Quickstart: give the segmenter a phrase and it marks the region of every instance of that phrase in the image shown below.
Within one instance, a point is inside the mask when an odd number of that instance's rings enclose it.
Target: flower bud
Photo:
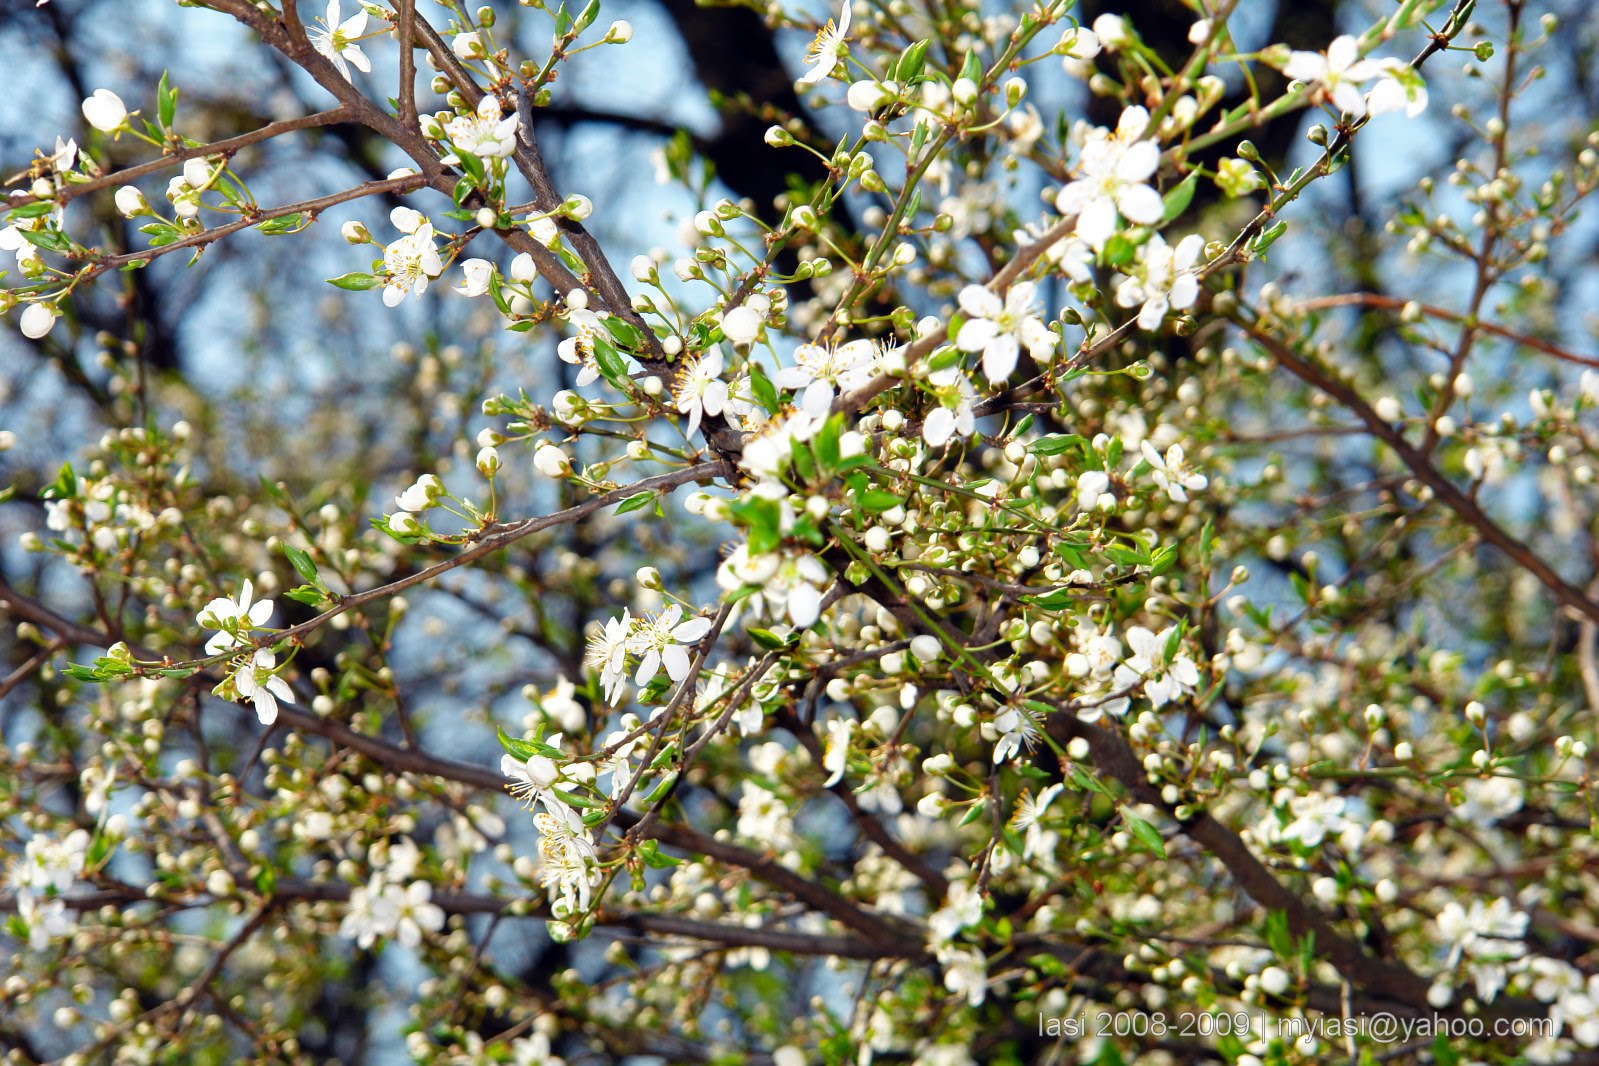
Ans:
[[[33,340],[41,339],[51,332],[59,313],[54,306],[40,303],[30,303],[20,316],[19,327],[24,336]]]
[[[535,468],[544,475],[553,478],[567,477],[572,471],[571,459],[561,448],[545,442],[535,451],[534,460]]]
[[[133,218],[153,213],[144,195],[137,187],[130,185],[125,185],[118,188],[114,196],[114,203],[120,213],[126,218]]]
[[[96,129],[107,133],[119,130],[126,122],[128,115],[127,109],[120,97],[115,93],[106,89],[97,89],[91,96],[83,101],[81,107],[86,120]]]
[[[194,189],[199,189],[207,185],[212,179],[213,171],[208,161],[203,158],[192,158],[183,163],[182,174],[184,182]]]

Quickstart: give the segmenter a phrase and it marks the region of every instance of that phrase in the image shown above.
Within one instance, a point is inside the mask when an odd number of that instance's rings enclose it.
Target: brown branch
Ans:
[[[286,205],[253,211],[243,218],[187,236],[168,244],[143,250],[93,258],[93,265],[78,276],[87,280],[121,267],[136,263],[146,263],[176,251],[191,248],[202,248],[242,230],[254,227],[273,219],[299,214],[316,215],[330,207],[371,195],[411,191],[427,184],[420,174],[367,182],[348,190]]]
[[[1502,528],[1470,497],[1445,476],[1421,449],[1411,444],[1398,429],[1379,416],[1352,386],[1334,377],[1300,355],[1287,343],[1265,332],[1260,323],[1234,317],[1234,323],[1300,380],[1321,390],[1360,418],[1372,435],[1385,442],[1412,473],[1433,491],[1435,498],[1547,587],[1559,602],[1589,620],[1599,623],[1599,605],[1579,588],[1560,577],[1550,566],[1538,558],[1529,546]]]
[[[1416,303],[1416,306],[1423,315],[1468,327],[1499,337],[1516,345],[1538,351],[1564,361],[1588,367],[1599,368],[1599,357],[1582,355],[1555,344],[1517,332],[1495,323],[1471,318],[1466,315],[1433,305]],[[1399,311],[1412,302],[1401,298],[1361,292],[1326,296],[1296,301],[1296,306],[1308,310],[1355,306]]]
[[[348,110],[341,106],[302,117],[274,122],[253,131],[218,141],[196,146],[169,146],[161,158],[66,186],[48,198],[59,205],[114,185],[130,183],[144,177],[181,164],[189,159],[216,156],[232,156],[242,148],[298,130],[336,124],[349,118]],[[36,202],[43,198],[30,195],[23,195],[7,199],[6,206],[13,208]]]
[[[841,780],[829,790],[842,801],[863,837],[874,843],[889,857],[923,883],[932,899],[942,900],[949,890],[949,880],[921,856],[912,851],[891,834],[879,820],[861,807],[858,799],[847,782]],[[820,768],[823,763],[823,748],[815,734],[786,704],[777,714],[777,723],[796,737],[809,754],[813,765]]]
[[[398,116],[400,123],[410,128],[418,128],[418,115],[415,92],[415,80],[414,31],[416,18],[415,0],[399,0],[399,12],[398,35],[399,55]]]
[[[806,956],[830,956],[868,960],[923,957],[926,953],[921,940],[883,941],[843,935],[816,934],[772,926],[743,926],[651,912],[601,910],[595,916],[596,927],[694,939],[716,945],[718,949],[761,948]],[[348,884],[297,880],[278,881],[250,920],[223,945],[204,973],[167,1006],[180,1008],[192,1002],[219,974],[228,956],[258,930],[276,906],[287,903],[348,902],[353,887]],[[550,918],[549,907],[529,897],[509,898],[480,893],[442,891],[433,893],[430,900],[448,914],[540,919]],[[106,906],[133,906],[143,903],[172,902],[167,896],[151,896],[134,885],[120,885],[63,898],[69,910],[87,911]],[[14,913],[18,905],[14,896],[0,897],[0,913]]]

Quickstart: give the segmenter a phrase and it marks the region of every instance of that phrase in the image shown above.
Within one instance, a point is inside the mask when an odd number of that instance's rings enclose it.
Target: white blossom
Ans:
[[[572,473],[572,463],[570,457],[558,446],[544,442],[535,450],[534,459],[535,468],[543,475],[553,478],[564,478]]]
[[[752,585],[760,590],[749,599],[758,601],[764,613],[777,617],[786,617],[796,628],[807,629],[818,621],[824,591],[833,583],[829,573],[820,559],[810,552],[789,550],[751,555],[747,543],[740,543],[729,555],[718,569],[717,578],[719,586],[730,593]]]
[[[329,0],[325,17],[318,20],[321,25],[310,29],[308,35],[313,48],[332,63],[346,80],[351,80],[350,65],[363,72],[371,72],[370,61],[357,42],[364,32],[368,16],[364,8],[357,4],[357,10],[347,19],[341,20],[341,0]]]
[[[851,16],[851,0],[844,0],[837,26],[830,19],[816,35],[806,55],[807,71],[798,79],[801,84],[814,85],[828,77],[837,66],[850,24]]]
[[[728,386],[721,378],[725,368],[723,353],[719,346],[712,345],[701,356],[680,369],[673,391],[676,409],[689,417],[684,431],[686,436],[692,437],[705,415],[716,416],[721,415],[728,401]]]
[[[1077,217],[1076,234],[1097,249],[1115,232],[1118,215],[1135,224],[1151,225],[1160,221],[1165,211],[1161,196],[1149,182],[1160,164],[1159,145],[1145,137],[1150,116],[1146,108],[1135,106],[1124,109],[1114,132],[1099,128],[1091,131],[1081,151],[1077,169],[1079,177],[1062,188],[1056,199],[1056,208],[1064,215]]]
[[[722,316],[721,325],[724,335],[729,342],[738,346],[745,346],[753,343],[758,339],[764,320],[764,313],[760,305],[768,304],[765,296],[751,296],[744,304],[726,311]]]
[[[265,626],[274,611],[274,602],[269,599],[255,601],[252,581],[245,579],[237,600],[227,597],[214,598],[198,613],[197,622],[201,627],[220,630],[207,641],[204,649],[209,656],[229,649],[246,645],[245,635],[251,630]]]
[[[800,403],[801,410],[814,418],[825,418],[838,391],[850,391],[870,381],[876,356],[876,346],[869,340],[857,339],[837,346],[825,343],[807,343],[799,345],[794,352],[794,366],[780,368],[772,378],[774,385],[784,389],[803,390]]]
[[[1384,73],[1388,66],[1384,61],[1360,59],[1358,39],[1351,35],[1341,35],[1333,40],[1325,53],[1293,50],[1283,68],[1286,77],[1318,85],[1341,111],[1356,117],[1366,114],[1367,106],[1360,86]]]
[[[1118,688],[1124,688],[1142,681],[1144,694],[1157,709],[1184,693],[1192,692],[1201,680],[1194,660],[1179,652],[1169,663],[1165,663],[1165,647],[1173,631],[1170,627],[1157,634],[1142,626],[1131,626],[1126,631],[1127,642],[1133,653],[1116,668],[1115,683]]]
[[[241,698],[251,700],[262,724],[270,725],[276,721],[278,714],[277,700],[294,703],[293,693],[285,681],[274,673],[276,665],[275,655],[269,649],[261,648],[256,650],[247,662],[235,674],[235,686]]]
[[[17,897],[17,914],[27,928],[29,949],[37,952],[45,950],[51,941],[70,935],[76,928],[76,920],[67,914],[65,901],[58,899],[37,900],[33,895],[25,893]]]
[[[473,114],[458,116],[445,125],[444,130],[455,150],[481,158],[507,158],[514,153],[519,117],[514,113],[503,117],[501,103],[493,93],[483,95]],[[443,163],[454,164],[460,162],[454,154],[442,158]]]
[[[109,89],[96,89],[93,94],[82,102],[82,112],[91,126],[103,132],[112,132],[122,127],[128,116],[127,108],[119,96]]]
[[[1156,331],[1169,310],[1183,310],[1193,305],[1199,293],[1199,279],[1195,267],[1203,248],[1203,238],[1194,233],[1186,237],[1173,249],[1159,234],[1153,234],[1140,248],[1132,272],[1122,279],[1116,291],[1116,303],[1123,308],[1140,307],[1137,319],[1139,327],[1147,331]]]
[[[1163,457],[1146,438],[1140,442],[1140,449],[1144,458],[1151,466],[1151,475],[1157,486],[1175,502],[1184,502],[1188,501],[1187,490],[1200,491],[1208,486],[1208,478],[1192,469],[1187,462],[1184,450],[1180,444],[1172,443]]]
[[[982,952],[974,948],[962,947],[947,947],[938,952],[939,963],[944,967],[944,984],[949,991],[965,997],[968,1005],[975,1008],[984,1002],[988,982],[986,960]]]
[[[682,621],[682,607],[673,603],[659,614],[638,622],[627,648],[639,656],[639,663],[634,679],[635,685],[644,686],[657,674],[663,665],[672,682],[684,681],[691,668],[690,647],[704,637],[711,627],[711,620],[703,617],[694,617]]]
[[[463,275],[461,283],[455,287],[456,291],[467,297],[477,297],[489,292],[495,269],[490,261],[479,258],[469,258],[461,263]]]
[[[120,213],[126,218],[133,218],[145,214],[151,213],[148,202],[141,190],[131,185],[124,185],[119,187],[114,195],[114,203]]]
[[[426,289],[429,281],[443,273],[444,265],[435,245],[435,235],[431,223],[421,222],[412,232],[407,232],[385,248],[383,257],[385,276],[385,284],[382,297],[385,306],[396,307],[408,295],[420,296]],[[409,209],[397,208],[392,214],[406,220],[409,215],[401,215]]]
[[[982,919],[984,907],[982,895],[965,879],[951,881],[944,904],[928,916],[928,944],[936,950],[947,943],[961,930],[978,924]]]
[[[1006,381],[1015,369],[1021,347],[1025,346],[1035,360],[1047,363],[1057,339],[1044,325],[1039,315],[1035,283],[1018,282],[1010,286],[1003,298],[983,286],[969,284],[959,293],[959,306],[966,317],[954,342],[960,350],[971,353],[981,352],[983,374],[992,385]]]
[[[634,621],[626,608],[621,616],[608,620],[587,643],[586,664],[600,670],[601,687],[607,701],[613,705],[618,702],[626,677],[625,659],[629,651],[634,632]]]
[[[1454,901],[1448,902],[1438,916],[1436,922],[1442,942],[1449,946],[1449,966],[1465,960],[1479,996],[1483,1001],[1492,1001],[1503,987],[1507,979],[1506,960],[1517,959],[1526,953],[1526,945],[1520,941],[1526,931],[1529,918],[1525,912],[1515,910],[1510,900],[1501,897],[1488,904],[1474,899],[1469,909]]]
[[[851,739],[859,723],[856,719],[849,718],[832,718],[826,724],[826,732],[823,761],[823,769],[829,771],[829,776],[823,783],[823,788],[830,788],[839,783],[842,779],[846,770]]]
[[[977,398],[973,387],[963,374],[957,374],[951,387],[940,391],[940,404],[929,413],[923,425],[923,439],[928,446],[934,448],[941,447],[954,437],[969,438],[976,432],[974,404]]]

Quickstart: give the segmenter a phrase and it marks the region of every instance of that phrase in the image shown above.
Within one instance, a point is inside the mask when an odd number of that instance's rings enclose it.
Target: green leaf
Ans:
[[[335,278],[327,279],[328,283],[345,290],[356,291],[365,291],[378,287],[383,283],[381,279],[371,274],[359,272],[351,272]]]
[[[909,157],[915,158],[925,144],[931,132],[931,128],[927,120],[919,120],[914,128],[908,153]]]
[[[109,678],[124,676],[133,672],[133,667],[126,662],[118,659],[107,657],[99,657],[95,660],[94,668],[102,677]]]
[[[980,84],[983,76],[983,70],[980,60],[975,52],[968,52],[965,56],[959,76]]]
[[[811,446],[818,466],[825,472],[830,472],[837,468],[841,458],[840,444],[843,422],[842,415],[834,415],[825,422],[811,442]]]
[[[70,248],[71,242],[65,235],[55,230],[43,230],[39,231],[20,229],[16,229],[12,231],[34,246],[53,251],[64,251]]]
[[[77,494],[78,484],[75,472],[69,462],[64,463],[52,487],[55,493],[54,499],[74,498]]]
[[[1286,232],[1288,222],[1280,220],[1264,232],[1251,243],[1251,250],[1256,254],[1262,254]]]
[[[1059,454],[1079,448],[1087,443],[1081,435],[1075,434],[1049,434],[1032,443],[1029,450],[1037,455],[1049,456]]]
[[[1113,470],[1118,466],[1124,450],[1124,443],[1120,434],[1112,437],[1106,452],[1106,470]]]
[[[79,664],[69,663],[62,671],[74,679],[86,682],[98,682],[105,680],[100,671],[92,667]]]
[[[1045,610],[1060,610],[1068,608],[1077,603],[1077,598],[1072,589],[1063,587],[1038,596],[1028,597],[1029,602]]]
[[[642,345],[642,334],[636,327],[622,319],[613,315],[607,315],[600,320],[602,324],[615,340],[621,349],[631,351],[638,351]]]
[[[904,50],[893,67],[889,78],[904,84],[908,84],[921,75],[925,66],[925,59],[931,42],[925,39],[914,42]]]
[[[776,388],[766,376],[758,365],[750,365],[750,385],[755,398],[769,414],[775,414],[780,406]]]
[[[173,243],[181,237],[181,233],[176,227],[164,222],[156,222],[142,225],[139,231],[152,237],[151,247],[162,247]]]
[[[805,482],[813,482],[816,477],[816,465],[808,443],[800,442],[794,442],[792,460],[796,471],[800,479]]]
[[[158,100],[158,115],[160,124],[163,129],[170,129],[175,117],[177,91],[170,86],[168,72],[164,70],[159,81],[157,94]]]
[[[269,235],[277,235],[291,232],[299,228],[302,224],[302,214],[294,213],[267,220],[257,227],[259,232]]]
[[[667,868],[681,864],[683,860],[664,855],[659,850],[657,842],[652,839],[646,839],[639,844],[637,851],[645,865],[654,868]]]
[[[593,24],[600,11],[600,0],[591,0],[580,13],[575,22],[574,27],[579,33]]]
[[[14,221],[41,217],[47,214],[55,206],[48,199],[13,209],[10,213],[10,219]]]
[[[619,515],[642,509],[655,499],[654,492],[645,490],[628,497],[619,504],[613,513]]]
[[[859,504],[864,511],[874,514],[881,513],[903,504],[904,500],[896,494],[876,489],[870,489],[858,495]]]
[[[1287,959],[1293,954],[1292,939],[1289,932],[1286,912],[1279,910],[1268,911],[1265,921],[1265,935],[1268,945],[1278,958]]]
[[[514,758],[524,761],[536,755],[544,754],[549,745],[543,745],[511,737],[502,728],[497,726],[496,730],[498,739],[503,749]]]
[[[1136,245],[1130,238],[1121,233],[1117,233],[1108,238],[1101,254],[1103,265],[1110,267],[1120,266],[1131,261],[1136,253]]]
[[[1165,859],[1167,855],[1162,837],[1155,827],[1132,812],[1130,807],[1123,805],[1120,809],[1123,822],[1137,841],[1158,858]]]
[[[614,387],[621,391],[626,391],[627,374],[625,361],[613,346],[602,339],[595,337],[593,344],[596,361],[603,377]]]
[[[777,501],[765,498],[757,497],[736,502],[730,506],[729,512],[734,519],[749,529],[749,554],[753,556],[763,554],[776,548],[781,540],[781,506]]]
[[[456,154],[460,161],[459,166],[472,181],[475,187],[482,187],[486,182],[486,173],[482,161],[477,156],[458,150]]]
[[[664,800],[675,783],[678,775],[674,773],[669,773],[642,799],[642,804],[647,808],[653,807]]]
[[[323,590],[311,584],[297,586],[297,587],[284,593],[288,598],[314,607],[318,607],[325,603],[328,597]]]
[[[767,650],[779,650],[786,646],[786,642],[776,634],[764,628],[751,627],[746,630],[751,637],[758,645]]]
[[[1162,224],[1170,223],[1186,211],[1194,197],[1198,176],[1197,172],[1192,174],[1164,194]]]
[[[308,553],[292,545],[285,542],[281,546],[285,555],[302,578],[309,582],[315,583],[319,580],[316,566]]]

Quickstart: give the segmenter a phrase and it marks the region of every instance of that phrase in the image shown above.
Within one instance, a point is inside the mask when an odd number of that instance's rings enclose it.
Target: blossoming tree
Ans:
[[[564,83],[592,55],[665,47],[588,5],[196,0],[164,15],[255,49],[310,106],[218,138],[191,108],[181,61],[149,91],[85,86],[80,129],[55,132],[11,184],[0,245],[16,262],[0,297],[30,351],[7,380],[11,408],[41,368],[95,402],[44,431],[6,430],[0,703],[1,1037],[13,1062],[830,1062],[1571,1060],[1599,1049],[1599,925],[1590,752],[1599,705],[1599,588],[1593,482],[1599,378],[1581,298],[1584,200],[1599,181],[1577,52],[1563,53],[1557,12],[1523,0],[1399,0],[1340,36],[1267,42],[1253,4],[1192,0],[1179,35],[1131,8],[886,4],[762,11],[791,65],[778,98],[717,91],[725,121],[758,117],[787,188],[747,197],[691,135],[658,129],[661,180],[687,209],[676,249],[637,246],[645,197],[606,199],[540,147]],[[362,370],[321,394],[287,351],[208,352],[211,370],[250,358],[249,388],[273,389],[269,421],[231,425],[241,400],[146,343],[164,303],[220,256],[266,292],[276,251],[336,229],[316,284],[257,304],[265,337],[331,297],[345,316],[438,314],[390,349],[358,332]],[[315,165],[265,172],[273,146],[324,136],[367,146],[364,177],[328,192]],[[1390,164],[1377,196],[1355,171]]]

